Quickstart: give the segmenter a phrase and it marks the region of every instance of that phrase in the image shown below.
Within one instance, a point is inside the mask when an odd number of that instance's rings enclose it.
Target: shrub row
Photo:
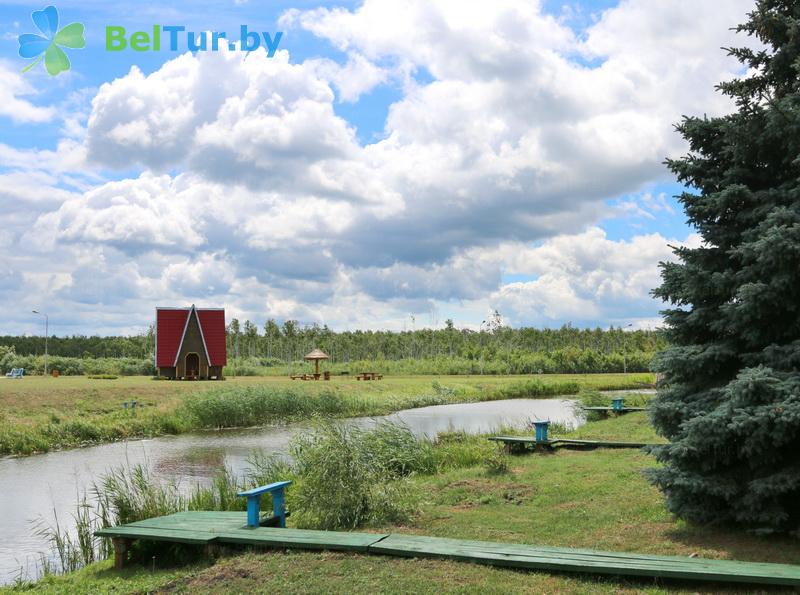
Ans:
[[[118,358],[110,358],[88,359],[56,356],[49,356],[48,361],[48,372],[52,370],[58,370],[61,375],[117,375],[122,376],[145,375],[153,375],[155,371],[152,359]],[[0,373],[5,373],[13,368],[25,368],[25,375],[42,375],[44,371],[44,356],[20,355],[10,352],[0,358]]]

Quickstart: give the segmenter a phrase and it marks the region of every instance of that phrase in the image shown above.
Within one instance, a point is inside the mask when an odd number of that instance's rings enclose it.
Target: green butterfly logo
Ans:
[[[22,71],[24,73],[30,70],[44,58],[45,67],[50,76],[55,76],[61,72],[69,70],[71,66],[69,59],[60,46],[75,49],[85,48],[84,25],[80,23],[71,23],[58,30],[59,18],[57,9],[53,6],[48,6],[42,10],[32,12],[32,21],[43,35],[31,34],[24,34],[17,37],[20,45],[19,55],[25,59],[36,58],[33,62],[26,66]]]

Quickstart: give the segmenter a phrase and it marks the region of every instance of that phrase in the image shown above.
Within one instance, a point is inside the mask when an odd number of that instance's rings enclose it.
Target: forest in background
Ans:
[[[377,371],[399,374],[501,374],[631,372],[647,371],[655,353],[667,345],[659,330],[628,330],[620,327],[581,329],[566,325],[558,329],[514,328],[503,325],[498,312],[477,330],[455,327],[451,320],[446,321],[444,328],[397,331],[334,331],[326,326],[302,325],[290,319],[281,324],[269,319],[262,328],[249,321],[231,320],[227,327],[229,365],[225,373],[239,375],[282,374],[303,369],[303,356],[314,348],[321,348],[330,358],[326,365],[334,372],[354,372],[366,366]],[[154,328],[140,335],[103,337],[95,336],[48,337],[49,363],[63,374],[153,374]],[[13,367],[24,367],[31,373],[41,373],[43,368],[44,336],[0,336],[0,371],[4,372]]]

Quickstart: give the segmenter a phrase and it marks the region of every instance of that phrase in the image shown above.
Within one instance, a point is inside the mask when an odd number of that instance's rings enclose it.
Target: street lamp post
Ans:
[[[627,375],[627,349],[625,341],[623,336],[623,360],[624,374]],[[629,328],[633,326],[632,323],[628,323],[625,328]]]
[[[488,324],[486,320],[481,322],[479,329],[479,336],[480,342],[479,340],[481,354],[480,365],[480,375],[483,375],[484,371],[484,363],[483,342],[484,344],[483,337],[484,325],[487,325],[488,329]]]
[[[44,376],[47,376],[48,372],[48,345],[49,325],[49,321],[47,313],[42,313],[36,310],[32,310],[32,313],[44,316],[45,320],[45,342],[44,365]]]

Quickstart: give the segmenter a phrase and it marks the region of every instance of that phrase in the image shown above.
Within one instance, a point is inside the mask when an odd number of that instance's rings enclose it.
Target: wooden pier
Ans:
[[[609,441],[557,438],[550,438],[548,434],[550,421],[544,420],[532,421],[535,431],[534,436],[499,436],[487,438],[490,440],[503,443],[508,451],[516,447],[526,448],[530,446],[545,448],[550,450],[557,446],[596,448],[640,448],[655,445],[641,442]]]
[[[587,406],[581,407],[582,410],[590,412],[602,413],[607,415],[608,413],[622,414],[630,412],[636,412],[647,411],[648,407],[633,407],[625,406],[625,401],[624,397],[613,398],[611,406]]]
[[[596,406],[580,407],[584,411],[590,411],[604,413],[613,413],[622,414],[630,412],[637,412],[646,411],[649,409],[645,407],[620,407],[616,408],[612,407]]]
[[[377,533],[303,530],[271,527],[248,527],[245,512],[183,512],[96,531],[98,535],[114,539],[117,566],[121,566],[126,560],[129,543],[135,539],[212,546],[223,544],[238,544],[286,549],[333,550],[396,556],[437,558],[532,570],[736,583],[800,586],[800,566],[669,556],[659,556],[622,552],[608,552],[566,548],[542,547],[529,545],[449,539],[412,535]]]
[[[551,448],[558,446],[571,446],[591,448],[641,448],[647,446],[652,446],[656,444],[636,442],[588,440],[555,438],[542,440],[535,437],[515,436],[498,436],[488,438],[489,440],[503,443],[507,446],[512,446],[516,445],[524,447],[531,446],[541,446]]]

